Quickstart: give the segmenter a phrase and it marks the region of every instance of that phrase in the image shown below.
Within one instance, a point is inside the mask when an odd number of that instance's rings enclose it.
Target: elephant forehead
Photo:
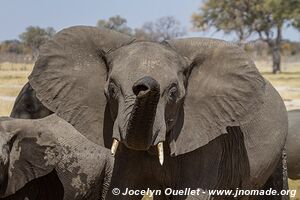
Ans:
[[[157,43],[147,42],[137,42],[119,49],[110,56],[110,60],[112,65],[112,70],[111,75],[121,78],[125,76],[130,78],[133,82],[145,76],[150,76],[158,81],[162,80],[161,81],[163,85],[163,81],[169,82],[168,78],[169,79],[173,79],[176,75],[179,70],[186,64],[184,59],[178,54],[174,50],[169,49],[162,45]]]
[[[121,64],[118,68],[113,68],[111,75],[112,78],[116,80],[120,83],[124,90],[131,89],[134,83],[140,79],[146,76],[152,77],[154,79],[160,84],[161,89],[167,87],[172,81],[176,81],[178,78],[177,74],[177,70],[175,70],[174,65],[178,65],[176,63],[172,63],[157,59],[149,58],[140,59],[129,61],[131,62]]]

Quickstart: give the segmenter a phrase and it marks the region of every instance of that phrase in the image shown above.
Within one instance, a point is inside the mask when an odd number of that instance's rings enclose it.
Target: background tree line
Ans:
[[[272,55],[273,65],[273,73],[279,73],[281,70],[281,53],[283,41],[282,34],[283,29],[288,26],[293,26],[299,29],[300,27],[300,0],[228,0],[224,1],[212,0],[206,0],[199,10],[199,11],[192,15],[192,20],[193,26],[199,30],[206,30],[214,27],[218,31],[223,31],[226,33],[234,33],[239,37],[239,42],[243,42],[253,35],[265,42],[268,46]]]
[[[186,30],[182,27],[181,27],[180,23],[175,17],[171,16],[162,17],[153,22],[146,22],[141,26],[143,27],[133,29],[129,27],[128,27],[126,19],[118,15],[116,16],[111,17],[107,20],[100,20],[97,22],[97,26],[116,30],[123,33],[133,36],[139,39],[146,40],[157,41],[161,41],[170,39],[183,36],[186,35]]]
[[[234,33],[239,41],[235,41],[248,51],[253,52],[255,51],[257,55],[262,55],[266,53],[272,56],[273,64],[273,73],[279,73],[281,70],[281,55],[297,55],[300,51],[300,43],[283,40],[282,33],[283,29],[289,26],[292,26],[300,30],[300,0],[228,0],[224,1],[214,0],[205,0],[202,4],[199,10],[192,14],[192,25],[194,31],[205,31],[211,29],[218,31],[222,31],[226,34]],[[112,29],[135,37],[144,40],[161,41],[183,36],[187,33],[178,20],[171,16],[162,17],[153,22],[146,22],[141,27],[133,29],[127,25],[127,20],[119,15],[115,15],[106,20],[102,19],[98,20],[96,26]],[[36,27],[30,26],[19,36],[19,40],[11,40],[5,41],[0,44],[0,53],[31,54],[35,57],[38,55],[38,48],[56,32],[52,27],[46,28]]]
[[[51,27],[46,28],[42,28],[38,26],[28,26],[25,31],[19,35],[19,41],[18,39],[12,40],[7,40],[1,43],[0,46],[0,53],[5,53],[24,54],[31,54],[35,57],[37,56],[39,47],[48,39],[52,37],[55,33],[56,31]]]
[[[146,22],[141,28],[131,29],[127,24],[127,20],[118,15],[109,18],[108,20],[98,20],[96,26],[100,28],[102,27],[112,29],[135,37],[139,39],[157,41],[161,41],[177,37],[184,36],[186,33],[185,29],[180,26],[180,22],[171,16],[163,17],[154,22]],[[56,31],[51,27],[46,28],[42,28],[38,26],[28,26],[24,32],[19,35],[19,39],[3,41],[0,45],[0,53],[26,54],[30,54],[34,57],[37,57],[39,48],[43,43],[54,35]]]

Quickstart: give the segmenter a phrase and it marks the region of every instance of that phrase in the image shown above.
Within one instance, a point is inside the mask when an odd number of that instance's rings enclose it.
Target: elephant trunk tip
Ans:
[[[135,82],[132,88],[133,92],[137,97],[141,97],[144,96],[149,93],[155,94],[159,94],[160,92],[160,86],[158,82],[154,79],[152,77],[146,76],[142,78]]]

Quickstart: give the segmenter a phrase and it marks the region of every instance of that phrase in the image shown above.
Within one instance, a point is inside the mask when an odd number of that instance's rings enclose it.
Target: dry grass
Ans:
[[[28,72],[32,71],[33,67],[33,64],[25,64],[4,62],[5,63],[0,63],[0,71],[28,71]]]
[[[0,116],[5,116],[9,115],[14,103],[13,98],[16,97],[23,86],[27,81],[27,78],[33,68],[33,64],[23,64],[9,63],[5,62],[7,63],[0,63]]]
[[[293,200],[300,200],[300,180],[295,181],[291,180],[289,180],[289,189],[292,190],[296,190],[297,192],[295,197],[290,199]]]
[[[281,74],[277,74],[275,75],[271,73],[266,72],[262,72],[263,76],[271,82],[275,87],[278,86],[286,86],[293,88],[298,87],[299,89],[300,85],[300,71],[299,71],[295,72],[282,72]],[[300,70],[300,66],[299,65],[299,70]]]
[[[32,65],[25,64],[0,63],[0,116],[8,116],[14,103],[11,97],[15,97],[18,94],[22,87],[27,81],[27,77],[30,73],[32,69]],[[283,73],[275,75],[270,73],[271,69],[270,67],[270,63],[264,62],[256,62],[257,66],[262,73],[264,77],[270,81],[279,91],[282,97],[286,100],[300,99],[300,63],[283,64]],[[296,189],[298,193],[296,197],[291,199],[296,200],[300,200],[300,181],[293,181],[289,180],[290,189]],[[144,197],[143,200],[152,200],[148,197]],[[4,97],[9,97],[11,98],[3,98]]]
[[[21,85],[19,86],[17,85],[13,87],[6,87],[6,85],[0,85],[0,96],[4,96],[13,97],[17,96],[22,87]]]
[[[13,106],[13,101],[8,101],[0,99],[0,116],[9,116],[10,113]]]

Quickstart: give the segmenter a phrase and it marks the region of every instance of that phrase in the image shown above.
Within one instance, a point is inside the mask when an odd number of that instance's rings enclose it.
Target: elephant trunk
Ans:
[[[157,105],[159,100],[160,94],[160,87],[157,81],[150,77],[146,76],[137,81],[132,88],[136,98],[134,106],[128,122],[127,130],[125,139],[125,143],[127,147],[135,150],[148,150],[151,144],[152,140],[153,125],[156,113]]]

